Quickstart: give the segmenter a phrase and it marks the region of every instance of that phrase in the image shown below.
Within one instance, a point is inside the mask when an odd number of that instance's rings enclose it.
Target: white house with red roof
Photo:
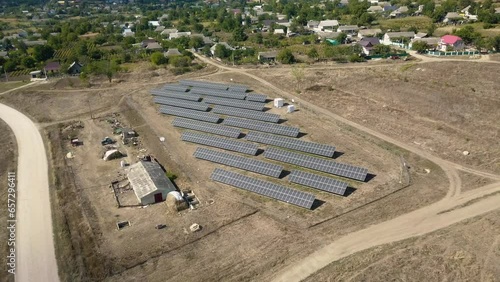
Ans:
[[[451,49],[454,51],[464,50],[465,46],[463,41],[460,37],[453,35],[446,35],[442,37],[439,43],[439,49],[442,51],[446,51]]]

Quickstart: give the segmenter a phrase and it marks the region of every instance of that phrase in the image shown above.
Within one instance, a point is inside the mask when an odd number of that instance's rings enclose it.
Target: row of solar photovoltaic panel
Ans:
[[[365,181],[368,171],[367,169],[351,165],[339,163],[326,159],[319,158],[275,148],[267,148],[264,153],[264,157],[270,159],[283,162],[308,168],[319,171],[336,175],[361,181]]]
[[[163,90],[168,90],[182,92],[186,92],[188,89],[188,87],[184,85],[174,84],[167,84],[162,87]]]
[[[223,120],[223,124],[225,125],[242,128],[259,131],[288,136],[293,137],[297,137],[299,133],[299,128],[288,126],[257,121],[251,120],[232,117],[228,117]]]
[[[280,116],[276,114],[262,112],[250,110],[224,106],[218,105],[212,110],[212,112],[225,115],[241,117],[249,119],[275,123],[278,123],[280,119]]]
[[[190,86],[195,87],[209,88],[214,89],[227,90],[230,88],[239,92],[244,92],[248,89],[245,85],[227,84],[215,83],[202,81],[186,80],[181,80],[178,82],[182,85]]]
[[[194,155],[197,158],[233,167],[269,176],[279,178],[283,170],[283,166],[278,165],[248,158],[227,153],[199,147],[195,152]]]
[[[263,111],[265,108],[265,103],[253,102],[252,101],[228,99],[212,97],[206,97],[202,99],[204,100],[203,101],[208,104],[221,105],[233,107],[240,108],[248,109],[258,111]]]
[[[239,129],[218,124],[215,124],[192,120],[181,118],[179,117],[174,119],[172,123],[174,127],[179,127],[209,133],[234,138],[239,138],[241,132]]]
[[[242,153],[252,155],[257,155],[258,147],[254,144],[249,143],[241,141],[232,140],[220,137],[213,136],[209,135],[192,132],[183,132],[181,140],[199,144],[218,148]]]
[[[289,181],[293,183],[304,185],[324,191],[329,192],[340,195],[344,195],[346,191],[348,184],[342,181],[336,179],[315,174],[297,170],[293,170],[289,176]]]
[[[251,131],[245,137],[247,140],[260,143],[295,150],[327,157],[333,157],[335,151],[335,147],[330,145],[322,144],[311,142],[304,141],[299,139],[285,137],[269,134]]]
[[[159,110],[160,112],[164,114],[187,118],[197,120],[213,123],[218,123],[218,122],[220,118],[219,116],[211,113],[198,111],[194,110],[180,108],[169,106],[161,106]]]
[[[154,97],[154,102],[158,104],[167,105],[178,107],[195,110],[202,111],[208,111],[209,108],[207,104],[202,102],[187,101],[178,99],[163,97]]]
[[[267,100],[267,96],[263,94],[249,93],[247,94],[245,99],[249,101],[262,102],[266,102]]]
[[[265,181],[246,176],[218,168],[216,168],[211,175],[211,179],[215,181],[229,185],[265,196],[301,207],[311,209],[315,199],[314,195],[293,189]]]
[[[150,91],[151,94],[155,96],[159,96],[164,97],[179,99],[191,101],[198,101],[202,98],[201,97],[200,95],[192,94],[187,94],[190,92],[178,92],[167,90],[163,90],[155,89]]]
[[[197,94],[203,96],[208,96],[219,97],[238,100],[244,100],[246,96],[246,94],[241,92],[232,92],[224,90],[213,89],[203,88],[198,88],[192,87],[194,88],[190,89],[189,93]]]

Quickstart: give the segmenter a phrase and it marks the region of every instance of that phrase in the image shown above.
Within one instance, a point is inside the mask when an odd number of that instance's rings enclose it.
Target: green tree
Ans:
[[[241,27],[235,28],[232,34],[232,39],[237,42],[245,41],[248,37],[245,33],[243,28]]]
[[[287,49],[284,49],[280,51],[277,56],[277,60],[281,63],[286,64],[291,64],[295,62],[295,58],[291,50]]]
[[[481,38],[481,34],[478,32],[476,32],[472,26],[466,26],[464,27],[453,31],[453,34],[457,36],[461,37],[465,44],[470,44],[477,40]]]
[[[426,52],[429,48],[429,45],[424,41],[415,41],[412,45],[412,50],[417,51],[417,53],[422,53]]]
[[[189,46],[190,48],[194,48],[196,49],[200,48],[204,46],[204,42],[202,38],[203,37],[197,36],[193,36],[195,37],[191,37],[189,41]]]
[[[171,58],[170,58],[169,62],[172,66],[177,67],[187,67],[189,66],[191,62],[191,58],[187,56],[175,56]]]
[[[317,49],[314,47],[313,47],[308,51],[307,55],[309,58],[314,59],[316,60],[319,56]]]
[[[346,43],[346,40],[348,36],[347,35],[347,34],[342,32],[342,33],[339,34],[336,39],[339,43],[339,44],[343,44]]]
[[[31,56],[27,56],[22,59],[22,65],[26,68],[34,68],[36,64],[36,60],[32,57]]]
[[[262,32],[261,34],[260,32],[256,34],[255,41],[258,44],[263,44],[263,37]]]
[[[387,55],[391,53],[391,47],[387,45],[380,44],[373,46],[373,53],[376,55]]]
[[[220,59],[228,58],[231,54],[231,50],[227,49],[225,46],[221,44],[217,44],[215,48],[214,55],[217,58],[222,58]]]
[[[500,52],[500,35],[498,35],[490,39],[490,42],[491,46],[496,52]]]
[[[160,65],[168,63],[168,59],[165,57],[163,53],[159,52],[154,52],[151,56],[151,62],[156,65]]]
[[[33,56],[36,61],[41,62],[45,61],[53,57],[54,53],[54,49],[51,46],[47,45],[38,45],[33,48]]]

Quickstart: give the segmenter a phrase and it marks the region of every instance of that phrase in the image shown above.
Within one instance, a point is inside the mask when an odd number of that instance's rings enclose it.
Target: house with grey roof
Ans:
[[[166,175],[165,171],[161,167],[158,163],[154,162],[141,161],[130,166],[127,177],[140,204],[145,205],[161,202],[165,200],[169,192],[177,191],[175,186]]]
[[[384,36],[382,42],[382,44],[387,45],[399,45],[403,44],[405,40],[409,41],[415,37],[415,33],[413,31],[409,32],[387,32]]]
[[[183,54],[177,49],[179,48],[172,48],[168,49],[165,53],[164,51],[164,56],[166,57],[179,56]]]
[[[358,33],[359,29],[360,28],[356,25],[347,25],[343,26],[339,26],[337,29],[337,32],[340,32],[345,33],[349,35],[356,35]]]

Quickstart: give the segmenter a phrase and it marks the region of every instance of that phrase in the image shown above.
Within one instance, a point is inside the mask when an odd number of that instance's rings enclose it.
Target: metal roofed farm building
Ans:
[[[168,192],[177,191],[173,183],[172,183],[158,163],[142,161],[135,164],[131,165],[128,174],[128,179],[140,204],[146,205],[163,201],[166,199]]]

